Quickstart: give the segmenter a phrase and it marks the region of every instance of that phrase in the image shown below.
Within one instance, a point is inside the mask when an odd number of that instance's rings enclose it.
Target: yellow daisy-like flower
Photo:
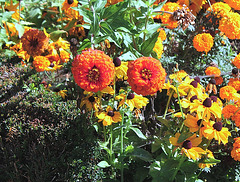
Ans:
[[[222,110],[220,104],[216,102],[212,102],[212,99],[209,97],[202,101],[202,102],[198,100],[194,100],[194,101],[189,110],[190,110],[191,113],[196,112],[199,118],[202,117],[202,119],[207,120],[209,120],[211,118],[211,114],[215,116],[217,118],[221,118]]]
[[[100,107],[100,99],[98,97],[94,97],[92,92],[91,94],[90,92],[90,94],[83,98],[82,99],[80,104],[80,108],[81,108],[85,105],[87,110],[90,111],[93,109],[94,111],[98,111]]]
[[[65,50],[70,48],[70,43],[69,42],[65,40],[60,37],[56,42],[52,43],[58,51],[60,48],[65,49]]]
[[[153,49],[153,51],[157,53],[158,60],[159,59],[160,59],[162,55],[163,51],[163,47],[162,40],[159,36],[158,38]]]
[[[6,32],[7,35],[12,37],[13,36],[18,36],[18,31],[16,29],[15,25],[12,23],[7,22],[3,21],[2,20],[3,24],[4,28],[5,28]]]
[[[37,56],[34,58],[33,65],[35,68],[37,72],[42,72],[46,70],[50,65],[51,64],[48,58],[47,58],[43,56]]]
[[[199,135],[202,136],[203,129],[202,129],[204,126],[203,120],[198,117],[199,116],[194,116],[190,114],[187,114],[187,116],[185,120],[184,121],[185,126],[187,126],[189,128],[190,132],[197,132],[199,129]]]
[[[213,139],[213,138],[218,141],[219,145],[221,142],[225,145],[227,142],[228,144],[228,137],[232,135],[231,134],[228,130],[228,128],[224,127],[223,126],[222,122],[218,122],[210,121],[211,122],[206,122],[204,125],[204,129],[203,133],[204,137],[206,137],[208,139]]]
[[[234,9],[236,10],[240,10],[240,1],[238,0],[224,0],[224,2],[225,2]]]
[[[199,163],[199,167],[201,168],[205,168],[205,167],[209,168],[213,166],[214,165],[216,165],[216,163]],[[213,154],[210,150],[206,149],[206,151],[205,158],[208,159],[215,159]]]
[[[233,61],[232,59],[232,64],[238,68],[239,70],[240,68],[240,52],[234,59]]]
[[[103,125],[106,126],[111,125],[113,123],[117,123],[122,121],[122,117],[120,113],[121,112],[113,111],[113,110],[109,105],[106,110],[106,112],[99,112],[101,113],[97,114],[98,120],[99,118],[98,122],[103,122]]]
[[[219,24],[219,30],[225,34],[229,39],[240,39],[240,14],[233,12],[229,12],[226,16],[220,19]]]
[[[170,74],[169,77],[171,79],[175,79],[180,82],[184,79],[182,78],[185,78],[188,74],[183,70],[179,70],[179,71],[173,74]]]
[[[135,93],[130,93],[127,95],[123,93],[115,97],[116,100],[122,100],[119,103],[119,107],[125,104],[128,105],[130,110],[133,111],[134,108],[140,109],[148,104],[149,100],[146,98],[140,95],[134,94]]]
[[[66,11],[67,10],[72,7],[77,7],[78,3],[78,0],[65,0],[62,5],[62,10]]]
[[[125,62],[121,61],[118,57],[116,58],[115,59],[114,57],[113,62],[115,66],[115,75],[118,79],[122,79],[127,80],[128,76],[127,78],[128,63],[129,62]]]
[[[208,53],[211,49],[213,45],[214,41],[213,43],[213,38],[210,33],[200,33],[202,34],[198,34],[194,37],[193,41],[193,45],[195,49],[199,52],[204,52]]]
[[[70,53],[65,50],[61,48],[59,48],[60,56],[60,62],[61,64],[66,63],[70,60]]]
[[[201,137],[196,137],[196,134],[193,135],[182,142],[180,143],[178,143],[178,140],[180,136],[180,133],[176,133],[175,136],[176,137],[170,137],[169,141],[170,141],[171,144],[178,147],[182,147],[182,152],[184,152],[186,156],[190,159],[196,160],[201,158],[201,154],[205,153],[205,152],[202,148],[198,147],[197,147],[202,141]]]

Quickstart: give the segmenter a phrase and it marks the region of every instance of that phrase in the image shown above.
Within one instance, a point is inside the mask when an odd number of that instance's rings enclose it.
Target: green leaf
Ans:
[[[181,143],[185,140],[191,136],[193,135],[190,133],[182,133],[179,137],[178,141],[177,142],[177,143]]]
[[[77,10],[81,16],[83,16],[84,23],[85,22],[91,24],[93,19],[93,17],[92,12],[91,12],[88,10],[84,8],[78,8],[74,7],[76,8],[71,8]]]
[[[156,119],[169,128],[170,127],[169,122],[167,119],[163,119],[163,117],[161,116],[156,116]]]
[[[93,3],[93,7],[96,13],[102,11],[104,8],[107,2],[107,0],[98,0]]]
[[[135,148],[133,152],[129,154],[130,156],[139,158],[140,159],[144,161],[148,161],[147,162],[152,160],[153,159],[150,153],[147,151],[141,148]]]
[[[141,53],[145,56],[149,56],[153,49],[157,40],[159,33],[160,32],[156,32],[144,42],[143,43],[141,46]]]
[[[140,129],[134,127],[130,127],[130,129],[134,131],[139,138],[146,140],[147,139],[141,131],[142,130],[138,130]]]
[[[24,33],[25,29],[24,28],[21,24],[15,23],[14,22],[15,27],[18,32],[19,36],[20,39]]]
[[[118,14],[126,10],[128,3],[126,2],[121,2],[107,7],[105,8],[104,9],[104,10],[101,16],[101,19],[105,19],[107,21],[111,20],[116,18]]]
[[[62,34],[66,34],[67,32],[63,30],[57,30],[55,31],[54,31],[50,33],[50,37],[53,41],[57,41],[59,38],[60,36],[61,38]]]
[[[209,164],[219,163],[222,161],[214,158],[206,158],[208,159],[204,159],[199,161],[200,163]]]
[[[167,1],[167,0],[164,1],[159,3],[157,7],[155,9],[154,7],[154,12],[158,11],[162,11],[161,10],[163,6]]]
[[[112,166],[110,165],[109,165],[107,161],[102,161],[98,163],[97,166],[99,166],[101,168],[106,168]]]

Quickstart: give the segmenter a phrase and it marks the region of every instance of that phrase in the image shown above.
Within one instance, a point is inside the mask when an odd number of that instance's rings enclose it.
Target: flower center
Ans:
[[[38,45],[38,39],[35,38],[35,39],[30,40],[30,47],[32,47],[36,48]]]
[[[114,111],[110,110],[111,111],[108,111],[107,115],[113,117],[114,115]]]
[[[217,123],[213,124],[213,128],[217,130],[217,131],[221,131],[222,129],[222,123],[220,122],[215,122]]]
[[[134,94],[133,93],[129,93],[127,97],[128,100],[129,98],[129,100],[134,98]]]
[[[217,97],[215,96],[210,96],[210,97],[213,102],[217,102]]]
[[[92,96],[91,95],[88,99],[89,101],[93,103],[95,100],[96,99]]]
[[[147,79],[145,80],[150,80],[150,79],[152,75],[151,71],[145,68],[145,70],[144,68],[141,72],[142,78]]]
[[[54,63],[50,63],[50,67],[54,67]]]
[[[190,140],[185,140],[183,143],[182,147],[184,147],[186,149],[191,149],[192,148],[192,144]]]
[[[200,77],[197,76],[193,79],[196,81],[199,83],[200,83]]]
[[[200,126],[201,124],[201,127],[204,127],[203,123],[202,125],[201,122],[202,124],[202,119],[200,119],[197,121],[197,125]]]
[[[122,66],[121,65],[121,60],[117,57],[115,58],[114,58],[113,62],[115,66],[116,67]]]
[[[213,77],[210,81],[210,83],[215,85],[216,83],[216,81]]]
[[[197,88],[198,84],[198,82],[196,81],[192,81],[190,84],[195,88]]]
[[[203,101],[203,105],[206,107],[211,107],[212,105],[211,98],[207,97],[209,98],[207,98]]]
[[[93,82],[97,82],[99,78],[100,74],[98,69],[95,67],[93,67],[93,69],[89,71],[88,77],[89,81]]]
[[[73,2],[73,0],[69,0],[67,1],[70,6]]]
[[[197,95],[195,95],[191,97],[190,100],[192,102],[197,99],[198,99]]]

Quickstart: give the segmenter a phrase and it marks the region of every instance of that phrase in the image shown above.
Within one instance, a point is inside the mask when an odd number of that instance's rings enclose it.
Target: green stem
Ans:
[[[176,170],[175,170],[173,175],[171,181],[174,181],[175,177],[176,177],[177,173],[179,170],[181,166],[185,159],[184,155],[186,154],[182,154],[181,158]]]
[[[18,22],[20,25],[20,19],[21,15],[20,17],[21,13],[21,1],[19,1],[19,18]]]
[[[104,142],[108,141],[106,139],[106,129],[104,125],[103,126],[104,138]]]
[[[60,0],[58,0],[59,6],[59,10],[61,21],[61,29],[63,29],[63,20],[62,7],[62,3],[61,5]]]
[[[148,20],[149,15],[148,17],[149,11],[149,7],[148,5],[147,13],[145,21],[145,29],[144,33],[143,42],[145,41],[146,33]]]
[[[167,118],[166,117],[167,112],[171,99],[174,92],[174,90],[171,90],[170,94],[169,95],[169,96],[165,110],[163,119]]]
[[[185,118],[185,117],[183,113],[183,111],[181,105],[180,94],[179,96],[178,86],[176,86],[177,93],[179,105],[182,117],[183,121]],[[182,124],[180,128],[180,132],[181,132],[184,125],[184,122],[182,122]]]
[[[124,117],[124,113],[122,113],[121,129],[121,154],[120,152],[121,156],[120,154],[121,158],[121,169],[120,167],[121,173],[121,182],[125,181],[124,180],[123,172],[124,168],[124,165],[123,158],[124,160],[123,155],[124,154],[123,149],[124,144],[123,137],[123,125]]]

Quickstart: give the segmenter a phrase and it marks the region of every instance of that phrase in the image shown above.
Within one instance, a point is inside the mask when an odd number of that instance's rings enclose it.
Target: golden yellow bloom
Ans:
[[[225,34],[229,39],[240,39],[240,14],[232,12],[229,12],[226,16],[220,19],[219,24],[219,30]]]
[[[140,109],[148,104],[149,100],[147,98],[140,95],[134,94],[135,93],[130,93],[127,95],[123,93],[122,93],[114,98],[117,100],[122,100],[119,103],[119,107],[124,105],[125,103],[125,107],[128,106],[129,106],[130,111],[133,111],[134,108]]]
[[[115,66],[115,76],[119,79],[123,79],[127,80],[128,76],[127,78],[128,63],[129,62],[124,62],[122,61],[117,57],[113,59],[113,62]]]
[[[90,93],[90,94],[83,98],[82,99],[80,104],[80,108],[81,108],[85,105],[87,110],[90,111],[93,109],[94,111],[98,111],[100,107],[100,99],[97,97],[93,96],[93,93]]]
[[[207,159],[215,159],[212,152],[210,150],[206,149],[206,154],[204,154],[206,160]],[[205,167],[209,168],[213,166],[214,165],[216,165],[216,163],[199,163],[199,167],[201,168],[205,168]]]
[[[158,60],[159,59],[160,59],[162,55],[163,51],[163,47],[162,40],[159,36],[158,38],[153,49],[153,51],[157,53]]]
[[[220,88],[220,93],[219,94],[221,99],[233,100],[232,99],[234,98],[234,94],[238,93],[237,92],[232,86],[225,86]]]
[[[42,72],[46,70],[50,65],[50,63],[49,59],[43,56],[37,56],[34,58],[33,65],[35,68],[37,72]]]
[[[195,49],[199,52],[204,52],[208,53],[211,49],[213,45],[213,36],[212,38],[211,34],[207,33],[200,33],[202,34],[198,34],[194,37],[193,41],[193,45]]]
[[[62,5],[62,10],[66,11],[67,10],[71,8],[72,7],[77,7],[78,4],[78,0],[65,0]]]
[[[234,9],[236,10],[240,10],[240,1],[238,0],[224,0],[224,2],[225,2]]]
[[[60,55],[60,62],[61,64],[66,63],[69,61],[70,57],[70,53],[61,48],[59,49]]]
[[[160,14],[154,17],[154,19],[160,19],[162,20],[162,24],[167,24],[166,27],[170,29],[173,29],[177,27],[178,26],[178,22],[177,21],[173,19],[173,15],[168,13],[164,13],[163,15]],[[181,6],[179,4],[170,2],[166,2],[168,3],[164,4],[161,10],[162,11],[174,12],[175,11],[179,8],[181,8]]]
[[[159,36],[157,37],[161,38],[162,41],[166,40],[166,33],[163,28],[160,28],[156,31],[159,32]]]
[[[7,22],[3,21],[2,20],[3,24],[4,28],[5,28],[6,32],[7,35],[12,37],[13,36],[18,36],[18,31],[16,29],[15,25],[12,23]]]
[[[224,127],[223,128],[222,122],[217,122],[212,121],[204,123],[204,129],[203,133],[204,137],[206,137],[208,139],[213,139],[213,138],[218,141],[219,145],[221,142],[225,145],[227,142],[228,144],[228,137],[232,135],[231,134],[228,130],[228,128]]]
[[[198,147],[197,146],[202,142],[202,138],[200,137],[196,137],[196,134],[193,135],[182,142],[180,143],[178,143],[178,140],[180,136],[180,133],[176,133],[175,136],[176,137],[170,137],[169,141],[170,141],[171,144],[175,146],[180,147],[182,148],[182,152],[184,152],[186,156],[190,159],[196,160],[201,158],[201,154],[205,153],[205,152],[202,148]]]
[[[122,117],[120,113],[121,112],[114,111],[109,105],[106,110],[106,112],[99,112],[101,113],[97,114],[98,120],[99,118],[98,122],[103,122],[103,125],[106,126],[111,125],[113,123],[117,123],[122,121]]]
[[[180,82],[184,79],[182,78],[185,78],[188,74],[183,70],[181,70],[173,74],[170,74],[169,77],[171,79],[175,79]]]
[[[228,86],[233,86],[231,87],[235,88],[236,91],[240,91],[240,79],[238,78],[230,78],[228,84]]]
[[[217,2],[213,4],[211,4],[213,5],[206,10],[210,12],[213,10],[213,12],[217,14],[219,16],[217,16],[218,18],[226,16],[231,10],[231,8],[228,4],[221,2]]]

